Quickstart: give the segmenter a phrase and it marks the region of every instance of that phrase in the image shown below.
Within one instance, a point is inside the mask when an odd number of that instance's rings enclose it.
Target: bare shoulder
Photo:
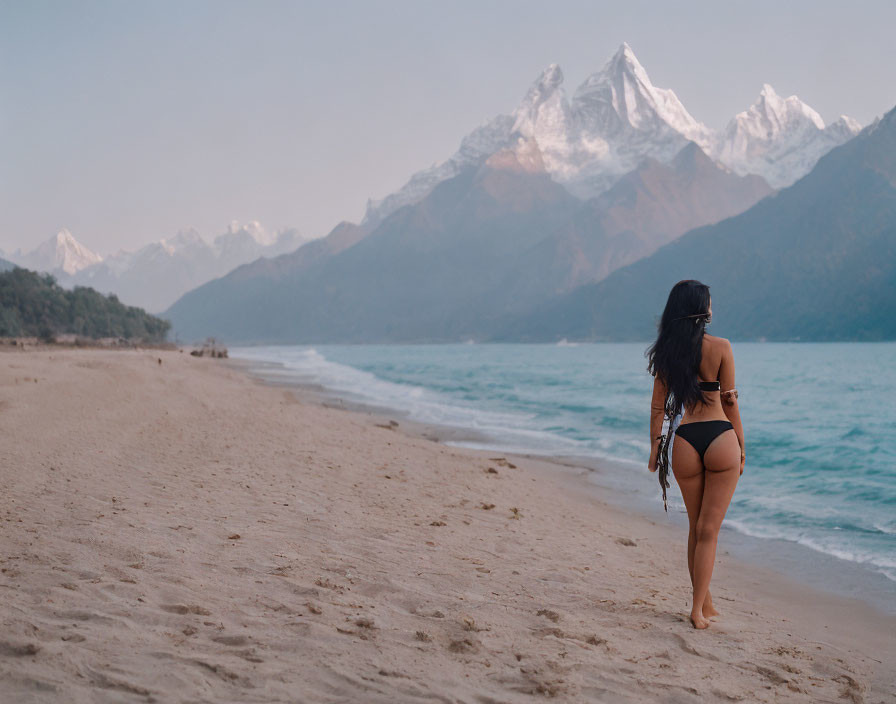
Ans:
[[[704,355],[720,361],[733,358],[733,354],[730,342],[727,338],[704,334]]]
[[[704,341],[708,343],[711,346],[721,351],[723,351],[731,349],[731,342],[726,338],[716,336],[707,334],[704,334]]]

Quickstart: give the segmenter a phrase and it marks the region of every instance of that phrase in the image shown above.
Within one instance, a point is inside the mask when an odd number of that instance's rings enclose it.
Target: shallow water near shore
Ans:
[[[771,544],[777,565],[795,576],[868,600],[891,611],[896,609],[896,363],[896,343],[734,343],[738,386],[747,445],[748,463],[726,518],[726,527],[756,540],[733,538],[740,552],[759,559],[767,558]],[[314,386],[348,402],[391,411],[409,420],[454,429],[448,444],[567,458],[579,464],[600,466],[593,482],[615,489],[619,499],[662,511],[655,475],[646,473],[649,403],[653,380],[646,371],[645,344],[459,345],[326,345],[236,348],[230,355],[256,364],[249,369],[271,380]],[[680,495],[672,484],[670,513],[682,513]]]

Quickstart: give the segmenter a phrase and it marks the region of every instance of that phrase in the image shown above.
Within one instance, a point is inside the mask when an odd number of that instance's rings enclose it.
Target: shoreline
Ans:
[[[285,374],[266,374],[263,370],[286,369],[281,362],[252,360],[238,356],[229,358],[226,363],[261,383],[292,390],[300,401],[370,415],[386,421],[400,417],[400,432],[454,447],[501,453],[546,464],[578,475],[580,488],[590,492],[599,500],[607,492],[612,494],[615,505],[636,511],[643,519],[666,521],[677,531],[687,531],[686,514],[671,507],[667,517],[640,492],[612,478],[615,473],[631,471],[629,464],[621,460],[571,455],[536,454],[508,449],[491,437],[471,429],[411,420],[398,409],[347,399],[341,396],[338,391]],[[890,616],[896,615],[896,584],[883,575],[861,564],[818,551],[794,541],[779,538],[754,536],[723,522],[720,544],[737,559],[759,568],[764,567],[789,580],[832,596],[856,600]],[[656,476],[644,470],[646,483],[656,488]],[[672,491],[678,491],[673,478]],[[474,442],[486,446],[477,449]]]
[[[741,700],[755,702],[886,701],[895,697],[896,619],[865,604],[820,593],[720,552],[712,589],[723,616],[704,632],[687,624],[688,587],[682,539],[667,524],[615,506],[615,497],[582,491],[581,471],[539,459],[457,447],[412,435],[375,414],[311,403],[290,389],[266,385],[225,361],[162,351],[42,350],[0,355],[0,410],[14,443],[1,446],[0,477],[8,488],[0,546],[0,624],[0,686],[18,701],[290,701],[420,702],[425,701],[504,702],[563,701],[684,702]]]

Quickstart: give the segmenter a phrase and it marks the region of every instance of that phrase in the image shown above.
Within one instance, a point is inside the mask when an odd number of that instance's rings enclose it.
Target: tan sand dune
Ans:
[[[690,628],[683,536],[658,515],[655,523],[613,508],[586,491],[575,473],[529,459],[452,448],[403,432],[380,417],[299,402],[285,389],[260,385],[229,365],[176,352],[43,350],[0,353],[0,477],[4,489],[0,533],[0,700],[7,702],[526,702],[543,700],[613,702],[893,702],[895,620],[858,603],[823,595],[725,557],[723,543],[712,591],[723,616],[705,633]]]

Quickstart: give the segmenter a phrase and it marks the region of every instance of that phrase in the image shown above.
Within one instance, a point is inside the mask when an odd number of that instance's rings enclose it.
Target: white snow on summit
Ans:
[[[363,224],[374,225],[400,207],[419,201],[437,184],[458,174],[464,167],[480,165],[493,154],[509,149],[532,149],[532,140],[540,151],[546,172],[582,199],[598,195],[649,157],[668,163],[690,140],[696,143],[709,155],[738,174],[759,174],[777,188],[788,185],[807,173],[824,153],[855,135],[862,127],[846,115],[827,127],[817,112],[794,96],[781,98],[766,84],[757,102],[746,111],[737,115],[723,131],[715,131],[693,118],[672,90],[655,87],[629,45],[625,42],[605,66],[585,79],[568,100],[564,91],[562,70],[556,63],[544,68],[511,115],[500,115],[478,127],[463,140],[460,148],[451,158],[414,174],[400,190],[378,201],[369,200]]]
[[[645,70],[628,44],[624,43],[602,70],[589,76],[576,91],[573,99],[575,112],[579,115],[585,131],[601,136],[619,134],[629,130],[648,132],[669,127],[688,139],[699,143],[704,142],[709,130],[691,116],[672,90],[658,88],[652,84]]]
[[[514,120],[511,133],[523,138],[518,143],[526,150],[531,150],[533,146],[537,146],[541,153],[545,169],[550,173],[560,172],[566,168],[575,147],[569,136],[574,133],[574,118],[562,86],[563,75],[559,65],[554,63],[549,65],[532,85],[512,116]],[[535,145],[530,144],[533,139]]]
[[[665,160],[673,157],[692,139],[703,146],[708,143],[709,130],[689,114],[672,91],[655,88],[628,44],[623,44],[603,69],[589,76],[576,91],[571,102],[565,94],[562,69],[556,63],[548,65],[532,84],[512,114],[498,116],[480,126],[464,139],[459,150],[449,159],[414,174],[403,188],[379,201],[369,200],[363,224],[373,225],[401,206],[419,201],[437,184],[458,174],[464,167],[478,165],[497,152],[523,145],[526,150],[531,148],[530,140],[534,140],[542,154],[546,171],[580,197],[596,195],[610,186],[617,178],[633,169],[647,156]]]
[[[258,221],[250,221],[244,225],[232,220],[227,230],[209,243],[193,228],[181,230],[174,236],[151,243],[133,252],[120,251],[103,262],[79,272],[64,283],[89,285],[103,292],[115,293],[125,302],[143,307],[152,312],[163,311],[185,292],[210,280],[221,276],[241,265],[262,257],[271,257],[293,251],[307,241],[295,229],[286,229],[270,234]]]
[[[655,87],[629,45],[625,43],[601,70],[590,75],[574,92],[571,107],[576,132],[573,138],[576,145],[574,157],[564,170],[552,173],[555,179],[564,184],[575,194],[585,198],[599,194],[608,188],[622,175],[634,169],[648,156],[663,162],[671,160],[691,140],[706,150],[711,142],[711,131],[691,116],[672,90]]]
[[[736,115],[718,138],[712,153],[721,162],[739,174],[760,174],[773,186],[779,188],[788,185],[808,172],[827,151],[851,138],[861,130],[861,124],[845,115],[827,127],[819,114],[794,95],[785,99],[778,95],[770,85],[765,83],[756,102],[747,110]]]
[[[293,251],[308,241],[294,229],[286,229],[269,234],[256,220],[243,225],[233,220],[226,232],[220,235],[210,245],[194,228],[180,230],[175,236],[158,240],[133,251],[120,250],[104,259],[79,243],[66,229],[27,254],[18,251],[9,257],[15,264],[38,271],[52,273],[63,286],[79,285],[90,286],[103,293],[115,293],[125,304],[141,306],[151,312],[161,312],[187,291],[260,257],[271,257]]]
[[[276,234],[268,233],[262,225],[257,221],[250,221],[243,226],[236,220],[232,220],[229,225],[227,233],[216,238],[216,241],[223,237],[232,236],[248,235],[256,244],[263,246],[269,246],[275,243],[277,238]]]
[[[54,236],[50,238],[29,253],[22,253],[20,249],[12,256],[12,260],[17,264],[26,268],[47,272],[60,271],[71,275],[101,261],[102,257],[90,250],[75,239],[67,229],[62,229]]]

